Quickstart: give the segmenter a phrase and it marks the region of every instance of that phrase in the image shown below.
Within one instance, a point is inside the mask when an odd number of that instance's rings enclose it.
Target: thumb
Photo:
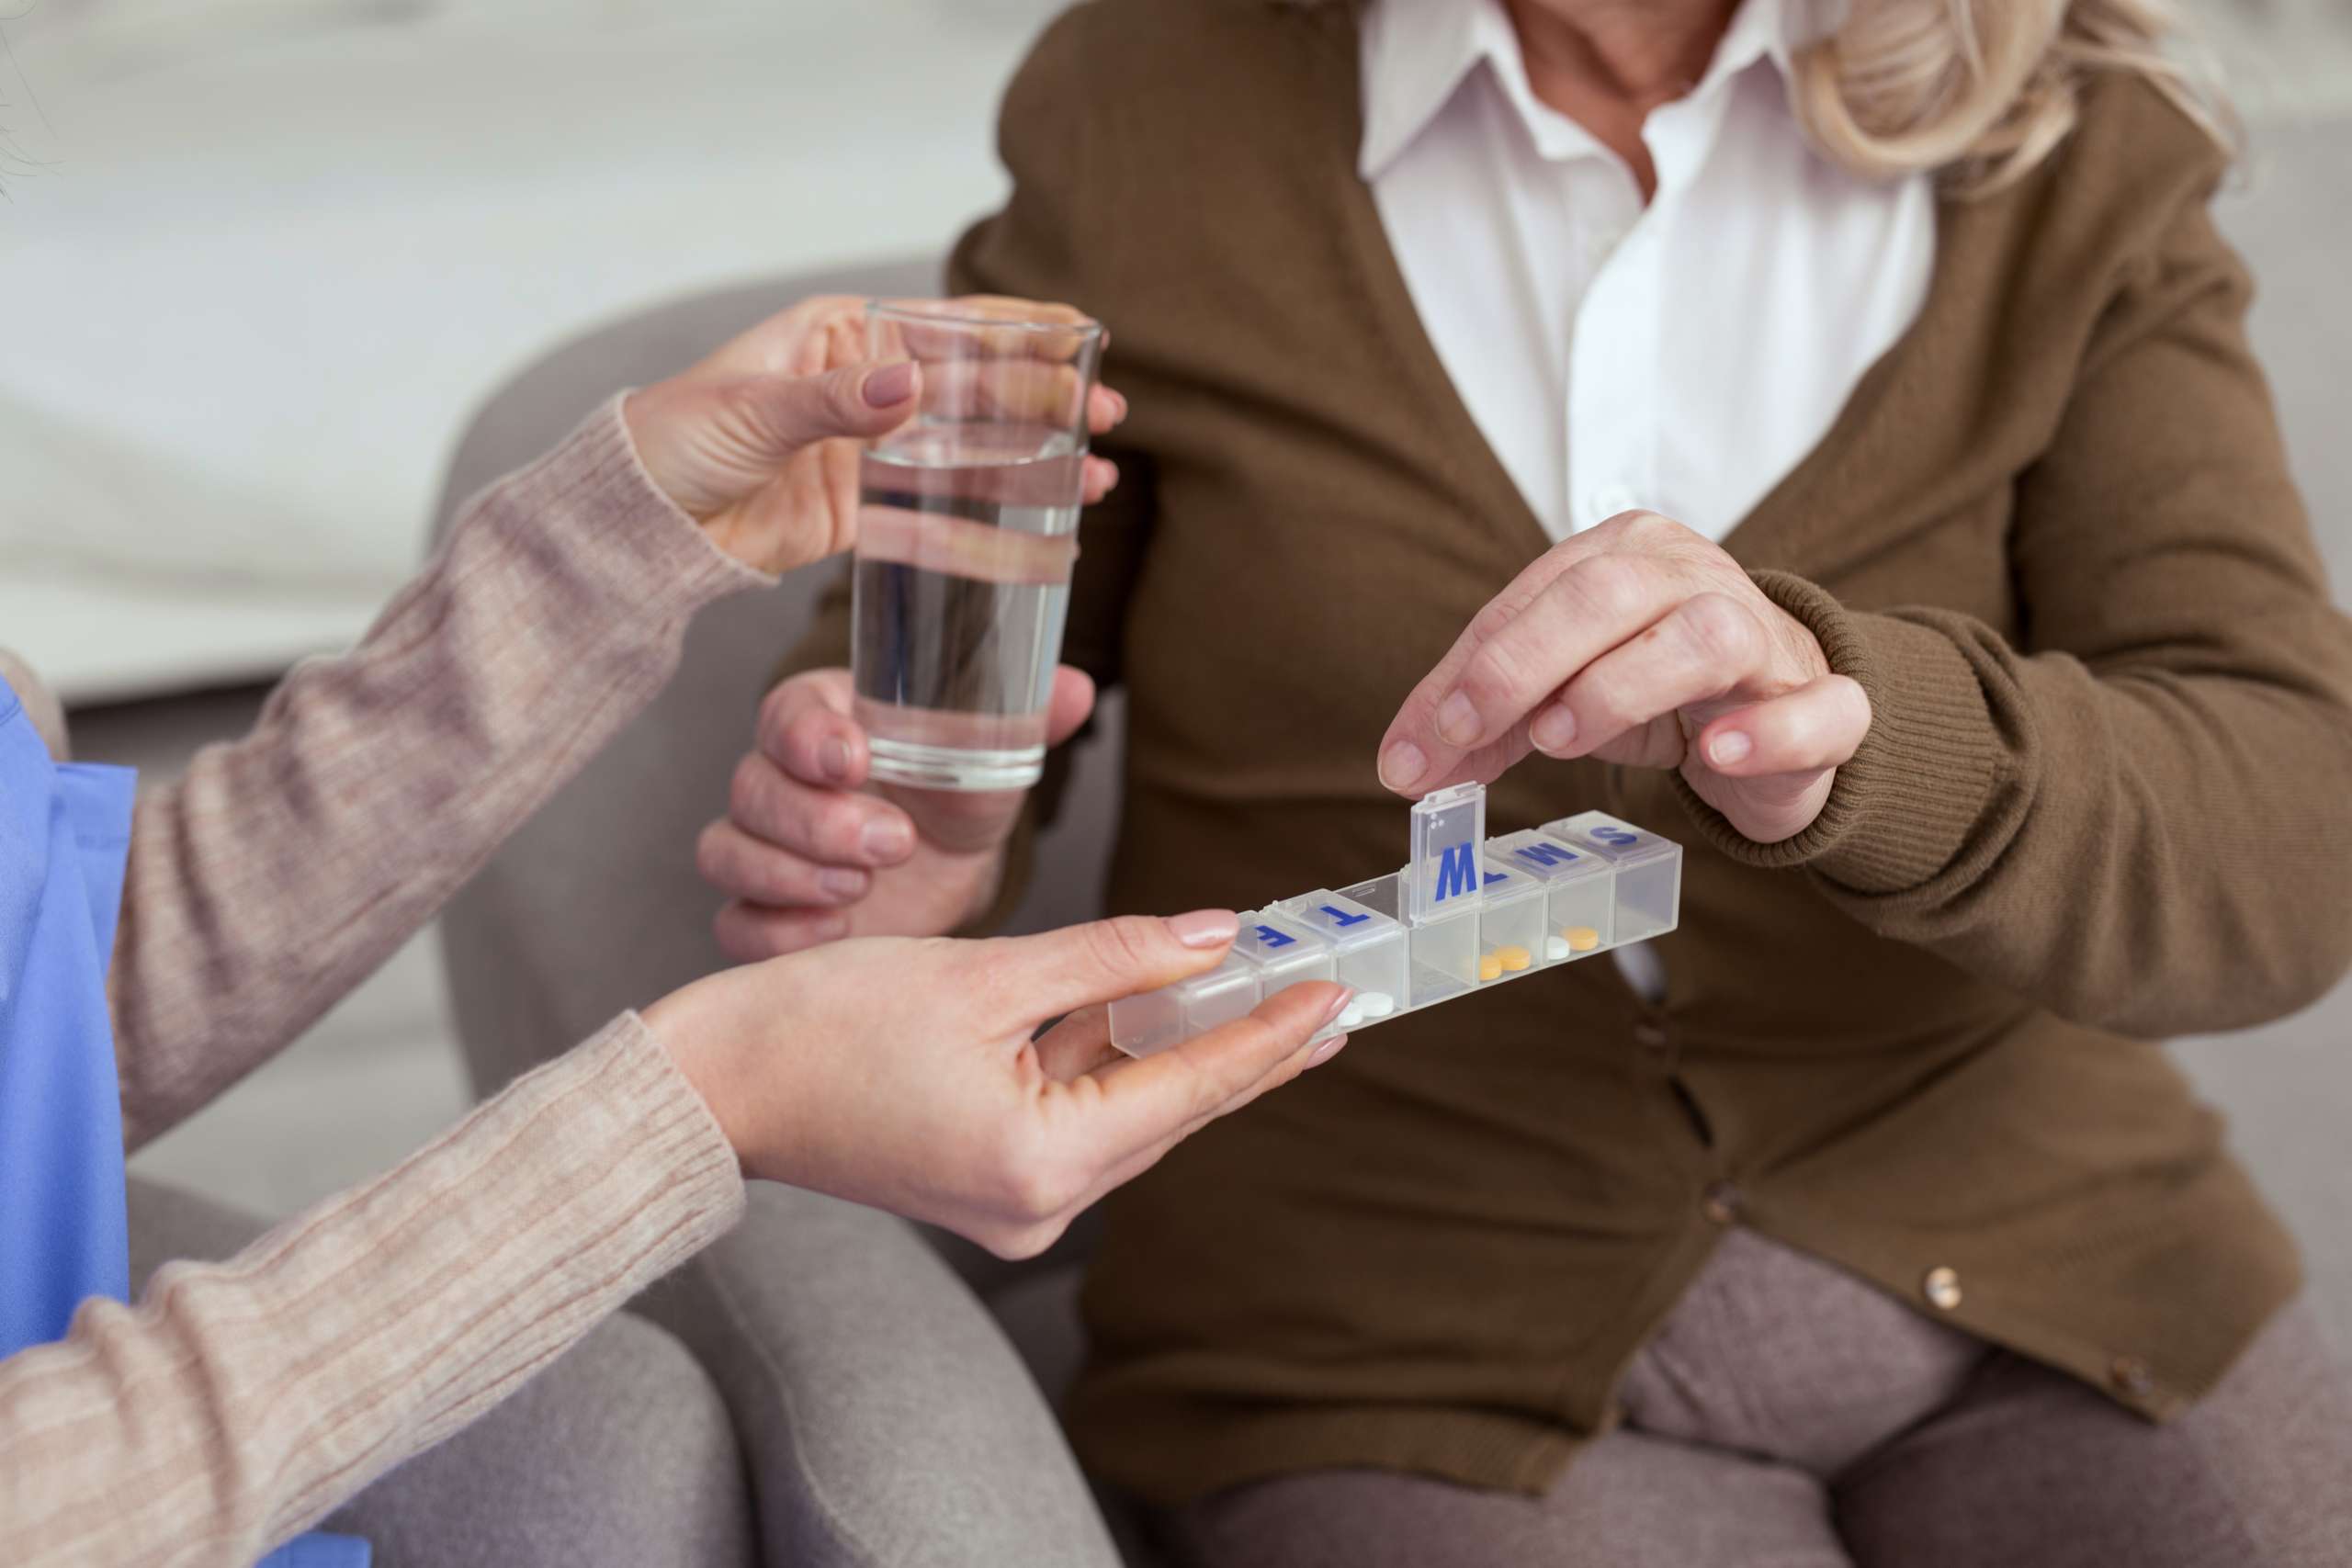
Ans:
[[[898,426],[914,411],[922,374],[912,361],[898,360],[876,365],[846,367],[820,375],[798,378],[753,378],[739,383],[733,391],[734,412],[754,457],[777,463],[808,446],[830,438],[877,436]]]
[[[1170,918],[1125,916],[1027,937],[996,939],[985,970],[996,988],[1008,998],[1023,1020],[1039,1021],[1164,986],[1210,968],[1224,957],[1238,930],[1238,916],[1227,910],[1203,910]]]

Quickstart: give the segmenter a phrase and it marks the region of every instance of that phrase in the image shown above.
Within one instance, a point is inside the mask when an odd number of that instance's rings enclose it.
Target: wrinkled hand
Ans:
[[[1415,796],[1462,780],[1491,781],[1532,750],[1559,759],[1588,756],[1639,767],[1679,768],[1695,791],[1754,842],[1780,842],[1810,826],[1828,797],[1838,766],[1852,759],[1871,722],[1868,698],[1856,682],[1833,673],[1813,633],[1770,601],[1724,550],[1687,527],[1650,513],[1625,513],[1552,547],[1489,604],[1407,700],[1380,745],[1379,773],[1387,787]]]
[[[1245,1017],[1143,1060],[1130,1061],[1108,1046],[1105,1002],[1202,972],[1224,957],[1238,927],[1231,912],[1204,911],[1167,920],[1133,916],[1032,937],[974,942],[893,939],[858,941],[721,973],[693,984],[646,1010],[645,1019],[712,1110],[750,1176],[788,1182],[946,1226],[1010,1258],[1043,1251],[1088,1204],[1151,1165],[1185,1135],[1334,1055],[1346,1037],[1307,1043],[1345,1005],[1347,990],[1325,982],[1290,987]],[[1041,1021],[1069,1013],[1043,1038],[1031,1038]]]
[[[729,814],[706,827],[695,848],[700,874],[729,898],[713,923],[720,949],[737,962],[762,959],[854,935],[933,936],[955,931],[987,909],[1001,886],[1005,847],[1027,791],[970,792],[869,784],[867,738],[854,717],[850,671],[829,669],[803,672],[777,685],[762,704],[752,750],[739,761],[730,785]],[[1084,673],[1065,665],[1057,670],[1048,706],[1046,743],[1057,746],[1079,728],[1093,707],[1094,686]]]
[[[867,365],[863,299],[824,295],[803,301],[743,333],[689,370],[630,394],[623,410],[637,453],[658,486],[731,555],[760,570],[779,573],[846,549],[854,542],[860,446],[906,422],[921,405],[925,389],[916,366],[907,359]],[[1125,402],[1114,391],[1093,388],[1086,409],[1090,428],[1101,434],[1124,416]],[[1083,321],[1075,309],[973,297],[959,302],[979,311],[998,309]],[[1104,458],[1086,459],[1085,499],[1097,501],[1116,482],[1116,468]]]

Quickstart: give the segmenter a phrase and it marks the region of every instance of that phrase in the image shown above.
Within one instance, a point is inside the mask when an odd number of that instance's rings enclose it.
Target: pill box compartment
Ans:
[[[1547,891],[1544,953],[1548,961],[1566,961],[1607,948],[1615,942],[1615,866],[1590,847],[1564,840],[1544,830],[1524,829],[1489,841],[1489,857],[1541,881]]]
[[[1479,912],[1479,978],[1483,984],[1544,964],[1547,961],[1547,898],[1544,885],[1490,856],[1483,863],[1482,904]]]
[[[1479,916],[1476,908],[1414,925],[1408,930],[1409,973],[1405,1008],[1417,1009],[1466,991],[1475,984],[1478,969]]]
[[[1377,1018],[1403,1005],[1407,992],[1408,959],[1405,930],[1392,918],[1342,894],[1319,890],[1278,905],[1280,911],[1320,935],[1333,949],[1337,979],[1355,991],[1367,1007],[1366,1018]]]
[[[1680,846],[1600,812],[1590,811],[1545,825],[1543,831],[1576,847],[1589,848],[1611,863],[1614,883],[1614,931],[1603,933],[1603,943],[1623,944],[1645,940],[1673,930],[1679,922],[1679,898],[1682,853]]]

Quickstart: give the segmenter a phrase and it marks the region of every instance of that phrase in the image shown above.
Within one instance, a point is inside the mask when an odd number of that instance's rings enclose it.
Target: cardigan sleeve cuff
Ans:
[[[1856,755],[1838,769],[1829,797],[1814,823],[1793,838],[1769,845],[1749,840],[1677,774],[1674,786],[1707,842],[1737,863],[1769,869],[1804,867],[1845,888],[1866,895],[1890,895],[1923,886],[1954,861],[1985,814],[2000,784],[2000,761],[2008,750],[1974,666],[1953,639],[1936,627],[1895,615],[1854,613],[1820,587],[1794,574],[1759,570],[1750,576],[1765,596],[1815,635],[1832,671],[1857,681],[1871,700],[1871,726]]]

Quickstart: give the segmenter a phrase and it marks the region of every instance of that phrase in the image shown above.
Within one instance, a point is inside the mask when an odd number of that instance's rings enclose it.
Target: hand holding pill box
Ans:
[[[1335,980],[1357,993],[1326,1034],[1349,1032],[1494,984],[1670,931],[1678,923],[1681,847],[1596,810],[1490,840],[1485,837],[1485,787],[1467,783],[1433,793],[1411,807],[1410,859],[1403,870],[1351,887],[1306,893],[1240,916],[1241,934],[1219,966],[1181,983],[1111,1004],[1112,1043],[1131,1056],[1146,1055],[1247,1013],[1261,999],[1302,980]]]

